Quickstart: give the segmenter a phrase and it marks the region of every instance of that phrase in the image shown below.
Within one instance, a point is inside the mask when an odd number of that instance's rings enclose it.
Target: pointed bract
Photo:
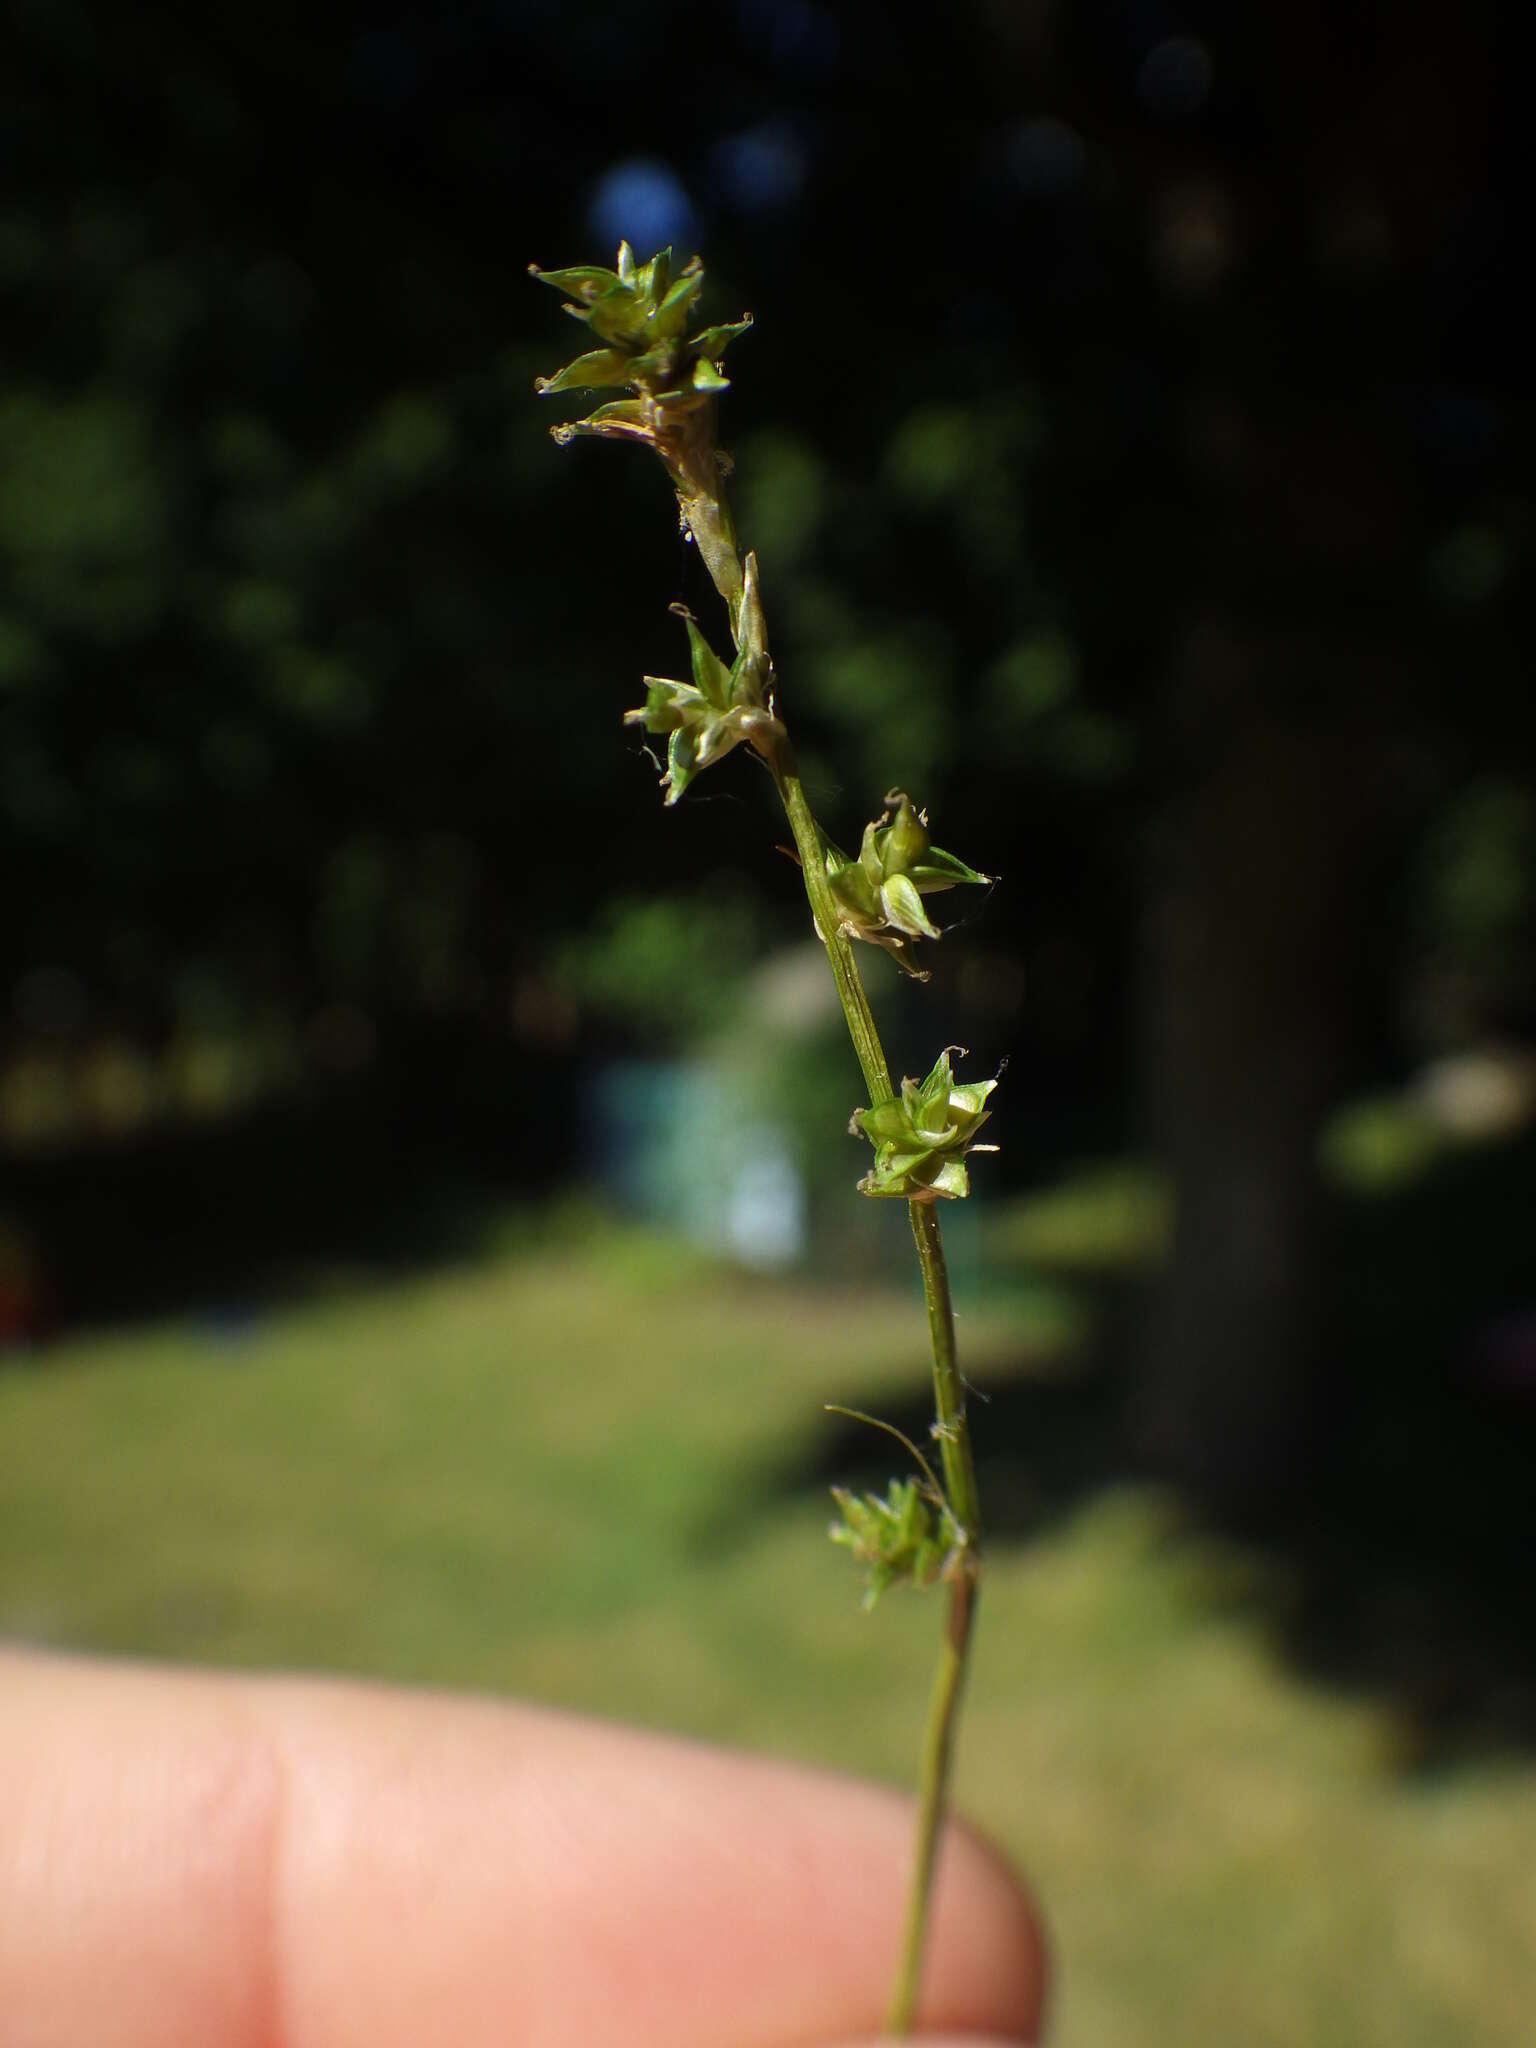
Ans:
[[[880,890],[880,899],[886,922],[899,931],[911,937],[940,938],[940,933],[925,916],[919,890],[908,875],[898,874],[885,883]]]
[[[681,276],[658,302],[651,318],[652,331],[659,336],[676,337],[683,334],[688,323],[688,316],[703,290],[703,271],[692,271]],[[701,349],[701,353],[709,353],[708,349]]]
[[[619,287],[620,279],[616,272],[597,266],[578,266],[555,270],[544,270],[532,263],[529,267],[530,275],[559,291],[590,304],[596,298]]]
[[[609,348],[590,352],[575,359],[550,378],[535,379],[535,391],[541,395],[550,395],[570,389],[624,386],[629,382],[629,358],[618,350]]]
[[[754,325],[752,318],[749,314],[739,322],[716,325],[703,330],[691,339],[690,348],[713,362],[717,362],[731,342],[747,332]]]
[[[729,708],[732,700],[732,672],[710,646],[692,613],[678,606],[689,636],[691,665],[695,685],[706,700],[722,711]]]
[[[758,561],[754,551],[749,551],[744,559],[743,590],[738,629],[739,658],[752,672],[760,688],[765,688],[771,666],[762,601]]]

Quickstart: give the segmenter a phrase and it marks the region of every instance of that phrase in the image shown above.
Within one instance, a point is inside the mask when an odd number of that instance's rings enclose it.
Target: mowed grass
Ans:
[[[0,1632],[79,1647],[240,1664],[302,1666],[501,1690],[907,1780],[921,1721],[940,1604],[897,1595],[864,1616],[848,1559],[828,1546],[820,1488],[783,1483],[816,1453],[824,1399],[899,1402],[923,1364],[917,1303],[747,1282],[694,1265],[669,1276],[662,1247],[613,1235],[391,1283],[345,1286],[245,1324],[189,1322],[73,1341],[0,1371]],[[1536,2004],[1536,1778],[1510,1763],[1408,1781],[1395,1772],[1392,1731],[1375,1707],[1306,1688],[1275,1664],[1231,1585],[1238,1561],[1186,1532],[1153,1492],[1106,1492],[1028,1545],[992,1553],[959,1773],[959,1800],[1016,1854],[1044,1898],[1061,1973],[1054,2039],[1070,2048],[1243,2043],[1255,2048],[1404,2048],[1529,2043]],[[997,1313],[964,1319],[971,1377],[1017,1364],[1021,1331]]]

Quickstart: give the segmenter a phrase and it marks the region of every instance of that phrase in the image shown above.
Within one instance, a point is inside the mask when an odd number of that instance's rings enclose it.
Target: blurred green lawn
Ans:
[[[506,1691],[906,1779],[916,1747],[939,1603],[895,1595],[866,1618],[848,1560],[827,1545],[825,1499],[781,1480],[822,1443],[822,1401],[902,1399],[922,1358],[917,1305],[733,1278],[693,1262],[665,1275],[663,1247],[613,1232],[587,1245],[554,1239],[406,1281],[344,1284],[255,1321],[186,1322],[72,1341],[0,1372],[0,1632],[53,1642],[217,1662],[302,1665]],[[1494,1762],[1412,1781],[1395,1772],[1391,1726],[1374,1707],[1307,1688],[1277,1667],[1231,1588],[1244,1567],[1214,1543],[1188,1535],[1156,1494],[1123,1490],[1101,1495],[1030,1544],[992,1553],[960,1765],[959,1799],[1017,1854],[1045,1899],[1061,1969],[1055,2038],[1067,2048],[1206,2043],[1352,2048],[1528,2043],[1536,2003],[1536,1777]],[[964,1318],[967,1369],[981,1383],[1019,1353],[1019,1329],[996,1312]]]

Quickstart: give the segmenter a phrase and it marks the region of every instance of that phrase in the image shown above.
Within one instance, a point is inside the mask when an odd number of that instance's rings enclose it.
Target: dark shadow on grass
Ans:
[[[1390,1199],[1339,1203],[1332,1219],[1338,1369],[1328,1458],[1304,1512],[1265,1541],[1291,1567],[1294,1595],[1275,1620],[1277,1641],[1300,1670],[1388,1698],[1397,1710],[1404,1767],[1430,1770],[1481,1747],[1529,1748],[1536,1740],[1536,1136],[1447,1158],[1433,1176]]]

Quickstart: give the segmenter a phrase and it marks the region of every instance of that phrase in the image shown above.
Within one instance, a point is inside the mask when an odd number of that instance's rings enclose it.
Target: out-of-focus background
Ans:
[[[857,1079],[762,776],[738,754],[669,814],[622,711],[685,657],[672,599],[719,623],[658,471],[628,450],[552,447],[532,386],[581,340],[524,268],[702,248],[713,318],[756,312],[722,410],[741,531],[759,551],[785,703],[823,822],[848,845],[896,782],[930,807],[938,840],[1004,880],[930,951],[928,988],[866,963],[895,1066],[914,1073],[959,1039],[978,1078],[1008,1062],[973,1201],[946,1209],[993,1547],[959,1790],[1031,1870],[1055,1932],[1063,2044],[1524,2043],[1536,1994],[1536,1628],[1536,716],[1530,684],[1530,327],[1517,284],[1514,159],[1529,72],[1495,8],[1021,0],[904,11],[789,0],[192,11],[16,0],[0,92],[0,1631],[88,1648],[486,1686],[908,1777],[939,1608],[893,1597],[870,1619],[824,1533],[829,1481],[883,1481],[889,1444],[821,1412],[834,1399],[925,1429],[925,1350],[901,1207],[855,1200]]]

